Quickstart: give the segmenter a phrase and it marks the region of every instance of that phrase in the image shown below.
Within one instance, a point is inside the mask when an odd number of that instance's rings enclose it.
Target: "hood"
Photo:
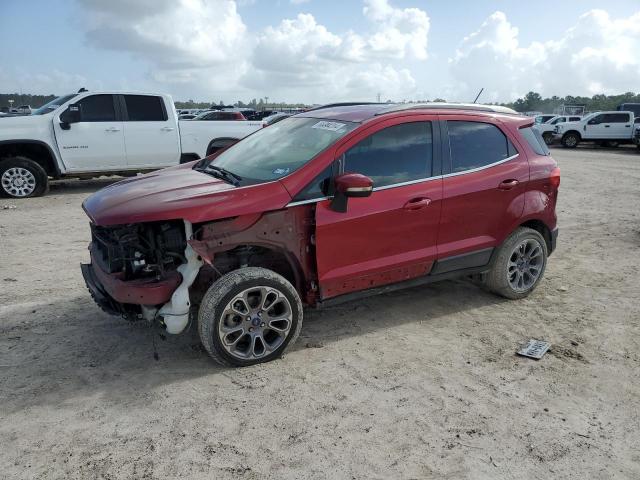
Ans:
[[[196,223],[282,208],[292,200],[284,186],[278,181],[242,187],[236,187],[224,181],[192,169],[194,162],[127,179],[103,188],[86,199],[83,203],[84,210],[95,224],[103,226],[180,219]]]
[[[0,140],[16,140],[25,138],[29,138],[41,131],[46,131],[50,125],[51,115],[26,115],[24,116],[12,116],[0,117]]]

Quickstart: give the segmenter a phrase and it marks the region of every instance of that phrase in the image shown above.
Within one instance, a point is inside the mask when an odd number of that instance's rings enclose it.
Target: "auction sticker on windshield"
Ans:
[[[335,122],[323,121],[319,121],[319,122],[313,125],[312,128],[327,130],[332,131],[338,131],[342,129],[345,125],[344,123]]]

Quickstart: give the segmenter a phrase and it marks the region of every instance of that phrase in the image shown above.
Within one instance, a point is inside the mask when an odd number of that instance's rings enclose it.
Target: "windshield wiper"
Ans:
[[[218,177],[222,179],[227,181],[235,186],[239,186],[240,181],[242,181],[242,177],[230,171],[218,166],[214,165],[209,165],[202,170],[202,171],[213,174]]]

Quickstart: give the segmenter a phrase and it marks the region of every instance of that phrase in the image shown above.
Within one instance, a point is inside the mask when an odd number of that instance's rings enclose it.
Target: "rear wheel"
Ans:
[[[510,299],[517,299],[526,297],[535,289],[544,274],[548,253],[545,240],[539,232],[530,228],[520,227],[511,234],[499,248],[493,266],[486,278],[486,286],[492,291],[497,294]]]
[[[561,141],[563,146],[567,148],[576,148],[580,141],[580,136],[576,133],[571,132],[569,133],[568,133],[563,136]]]
[[[27,157],[19,156],[10,158],[0,161],[0,193],[4,196],[16,198],[24,198],[40,196],[44,194],[48,191],[48,176],[44,169],[37,163]]]
[[[285,278],[270,270],[256,267],[247,267],[230,272],[219,279],[209,289],[202,300],[198,317],[199,333],[202,344],[213,359],[222,365],[235,367],[251,365],[270,361],[280,357],[289,345],[295,341],[302,326],[303,314],[302,303],[296,290]]]

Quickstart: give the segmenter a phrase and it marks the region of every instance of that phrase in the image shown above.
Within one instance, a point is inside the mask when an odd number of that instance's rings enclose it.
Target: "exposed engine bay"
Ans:
[[[179,265],[186,262],[184,254],[186,245],[184,223],[180,221],[167,222],[146,223],[106,227],[91,225],[94,259],[104,271],[111,274],[116,273],[122,273],[122,280],[130,280],[140,278],[161,278],[169,271],[175,271]]]

